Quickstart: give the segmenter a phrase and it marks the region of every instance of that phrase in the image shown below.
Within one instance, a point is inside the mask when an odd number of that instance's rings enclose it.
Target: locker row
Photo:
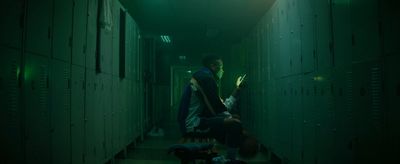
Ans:
[[[135,141],[138,137],[143,138],[144,131],[149,128],[145,121],[156,122],[156,116],[146,115],[146,107],[144,103],[145,83],[143,76],[144,65],[143,60],[145,55],[141,50],[140,29],[134,20],[117,0],[85,0],[81,1],[69,0],[55,1],[51,0],[43,1],[16,1],[6,0],[1,3],[1,25],[0,50],[1,65],[0,84],[1,150],[0,163],[104,163],[112,158],[129,144]],[[98,18],[108,11],[108,28],[99,25],[103,18]],[[130,46],[119,46],[122,44]]]
[[[394,32],[393,28],[399,27],[399,22],[380,16],[391,14],[400,14],[390,7],[395,2],[383,3],[377,0],[359,1],[345,1],[339,0],[321,1],[277,0],[274,4],[260,20],[246,38],[231,48],[231,57],[224,63],[230,63],[234,73],[246,72],[248,76],[248,87],[241,97],[240,107],[244,126],[254,133],[259,138],[261,143],[285,162],[290,163],[378,163],[384,161],[398,161],[395,154],[400,152],[398,137],[400,138],[399,121],[394,118],[400,115],[396,109],[400,109],[399,96],[400,80],[398,76],[399,72],[400,50],[393,46],[394,40],[393,35],[399,37],[398,30]],[[240,68],[233,68],[239,64]]]

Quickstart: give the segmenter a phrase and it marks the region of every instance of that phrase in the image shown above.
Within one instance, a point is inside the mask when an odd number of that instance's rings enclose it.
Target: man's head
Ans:
[[[214,75],[220,79],[221,79],[224,71],[223,70],[223,62],[220,56],[212,54],[204,57],[202,62],[204,66],[208,68],[212,71]]]

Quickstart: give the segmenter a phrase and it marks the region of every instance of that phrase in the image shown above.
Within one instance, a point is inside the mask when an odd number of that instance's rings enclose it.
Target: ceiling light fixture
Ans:
[[[170,43],[171,41],[169,37],[170,36],[165,35],[161,35],[161,37],[162,41],[166,43]]]

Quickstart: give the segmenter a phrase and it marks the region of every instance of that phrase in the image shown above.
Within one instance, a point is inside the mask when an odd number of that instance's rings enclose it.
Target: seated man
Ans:
[[[222,77],[223,73],[223,63],[220,57],[213,55],[208,55],[203,60],[204,68],[194,73],[191,80],[190,91],[191,89],[190,95],[181,97],[183,101],[186,97],[190,103],[186,103],[188,110],[185,115],[184,126],[184,131],[187,132],[205,133],[211,137],[224,144],[228,147],[226,156],[228,160],[235,160],[240,147],[244,148],[240,152],[244,154],[251,155],[256,153],[258,146],[254,138],[250,137],[244,133],[240,120],[232,117],[228,110],[232,108],[236,101],[236,97],[240,88],[244,77],[239,77],[236,83],[236,87],[231,96],[224,101],[221,101],[219,93],[219,81]],[[185,103],[181,103],[180,110]]]

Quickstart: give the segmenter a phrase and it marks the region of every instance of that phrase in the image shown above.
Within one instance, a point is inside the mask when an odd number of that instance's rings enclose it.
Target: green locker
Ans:
[[[278,37],[279,43],[279,48],[278,63],[279,63],[278,68],[279,77],[284,77],[289,75],[290,73],[290,69],[292,65],[292,56],[290,50],[290,33],[288,9],[287,7],[289,4],[288,0],[281,0],[283,1],[279,1],[279,6],[277,9],[279,12],[279,18],[278,20],[279,24],[278,29],[279,27],[279,39]]]
[[[72,52],[72,64],[80,66],[85,66],[85,59],[87,51],[86,33],[87,29],[88,17],[88,4],[89,0],[74,0],[73,13],[73,21]]]
[[[333,29],[334,45],[334,63],[335,67],[342,68],[347,68],[351,67],[352,55],[352,51],[350,51],[352,48],[352,36],[351,23],[352,21],[349,15],[351,14],[349,2],[351,0],[334,0],[332,6]]]
[[[303,1],[295,0],[288,0],[288,7],[287,5],[288,11],[287,9],[289,28],[289,42],[291,59],[290,60],[290,64],[291,74],[296,74],[301,73],[301,67],[302,69],[301,60],[301,46],[300,26],[301,28],[300,22],[299,3],[303,3]]]
[[[87,15],[87,22],[86,39],[87,45],[85,61],[86,68],[88,68],[94,70],[96,69],[96,58],[97,38],[97,23],[98,15],[97,17],[98,9],[98,0],[88,0]]]
[[[382,57],[380,45],[379,26],[378,22],[379,20],[379,11],[378,7],[379,3],[378,0],[351,0],[350,7],[351,10],[352,30],[353,60],[353,62],[359,62],[372,60],[380,58],[381,55]]]
[[[332,71],[332,81],[335,86],[333,89],[334,91],[334,106],[335,118],[334,122],[336,126],[334,136],[334,144],[333,153],[334,157],[333,162],[336,163],[352,163],[353,153],[352,149],[351,144],[354,138],[354,129],[355,131],[354,122],[354,118],[351,100],[352,92],[352,83],[351,79],[352,75],[350,69],[346,69],[340,68]]]
[[[85,69],[84,67],[72,65],[71,72],[71,163],[78,164],[83,164],[83,158],[85,146],[84,143],[84,135],[85,129],[84,125],[85,103]]]
[[[71,57],[72,37],[72,30],[73,8],[73,0],[55,0],[54,3],[53,29],[52,34],[52,39],[53,43],[52,44],[52,57],[63,61],[69,62],[71,61]]]
[[[354,78],[353,83],[354,90],[353,91],[353,105],[355,120],[356,133],[354,147],[354,163],[365,163],[378,162],[382,160],[383,154],[382,141],[383,143],[383,94],[382,85],[383,75],[381,63],[378,60],[373,62],[365,62],[353,65],[352,69]],[[368,151],[373,150],[375,151]]]
[[[112,130],[113,138],[113,152],[116,153],[119,151],[120,146],[120,118],[121,120],[120,116],[121,100],[120,102],[121,97],[120,95],[121,91],[120,86],[121,86],[119,77],[117,76],[112,76],[113,80],[113,85],[112,83],[113,91],[113,105],[112,112],[113,126]]]
[[[316,151],[317,163],[324,163],[328,164],[333,162],[333,146],[335,130],[334,129],[334,105],[332,93],[335,86],[332,84],[330,71],[324,72],[320,71],[314,78],[317,88],[315,103],[314,107],[316,110],[316,120],[315,124],[317,148]]]
[[[51,133],[52,159],[52,163],[62,163],[66,164],[71,162],[70,159],[71,133],[70,129],[71,109],[71,68],[69,64],[65,62],[56,60],[51,60],[50,86],[50,100],[51,126]]]
[[[385,2],[386,3],[380,2],[381,7],[380,9],[382,17],[381,20],[383,24],[382,26],[383,33],[384,51],[385,55],[400,55],[400,46],[398,41],[397,41],[400,36],[400,31],[397,29],[400,29],[400,22],[397,20],[400,16],[400,12],[397,8],[398,4],[398,1],[394,0],[386,0]]]
[[[93,138],[95,146],[96,151],[95,154],[96,159],[98,162],[105,163],[106,158],[105,153],[105,143],[104,112],[106,103],[104,100],[104,96],[106,96],[104,93],[104,78],[105,74],[101,73],[97,73],[95,77],[94,94],[94,112],[92,113],[94,124],[94,135],[95,137]]]
[[[1,122],[0,127],[1,131],[1,137],[0,144],[1,145],[0,151],[3,152],[0,157],[4,163],[23,163],[23,158],[20,157],[23,153],[22,130],[22,116],[20,94],[19,78],[23,77],[21,74],[20,55],[20,51],[8,48],[0,47],[0,62],[1,60],[0,69],[0,118]]]
[[[399,122],[398,116],[400,115],[399,108],[400,110],[400,86],[399,69],[400,71],[398,62],[400,59],[399,55],[395,56],[385,57],[384,69],[385,77],[384,81],[385,91],[385,120],[386,124],[385,131],[385,137],[384,148],[385,160],[397,163],[400,162],[398,157],[398,153],[400,150],[400,140],[399,142],[400,134],[400,129],[398,128]]]
[[[85,150],[84,163],[93,164],[100,162],[96,159],[96,152],[98,151],[96,148],[96,137],[97,137],[95,133],[95,113],[97,112],[95,108],[96,98],[95,99],[96,94],[95,89],[96,81],[96,75],[95,70],[90,69],[86,69],[86,73],[85,80],[86,84],[85,91],[85,113],[84,117],[85,129]]]
[[[120,17],[121,11],[119,10],[122,10],[121,5],[119,1],[113,1],[112,5],[113,15],[112,14],[113,18],[112,39],[112,55],[113,53],[112,60],[112,73],[114,76],[118,76],[119,74],[119,70],[120,62],[119,58],[120,54],[120,33],[121,35],[120,26]]]
[[[113,101],[112,97],[109,96],[112,95],[112,77],[110,74],[106,74],[103,79],[104,84],[104,88],[102,101],[104,102],[104,119],[105,145],[105,152],[107,159],[113,156],[114,154],[112,147],[113,142],[112,138],[113,136],[112,132],[113,126],[112,117]]]
[[[300,27],[301,49],[301,68],[303,73],[306,73],[314,71],[315,67],[316,48],[315,33],[315,20],[314,15],[315,17],[314,5],[312,0],[304,0],[299,3],[298,4],[300,20]]]
[[[53,25],[52,21],[53,13],[53,0],[31,0],[27,1],[26,36],[26,49],[29,53],[38,54],[44,56],[49,56],[51,51],[51,44]]]
[[[3,0],[0,4],[0,22],[2,22],[2,25],[0,27],[0,45],[8,47],[21,48],[22,34],[24,20],[23,19],[24,10],[23,5],[24,2],[17,1],[11,0]]]
[[[44,164],[51,163],[51,141],[50,114],[49,108],[50,104],[49,99],[49,91],[50,83],[49,75],[50,69],[48,57],[44,57],[30,54],[26,54],[26,59],[24,77],[24,84],[25,89],[23,94],[25,102],[25,117],[24,115],[25,123],[24,127],[25,131],[25,163],[30,164],[42,163]]]
[[[315,128],[316,118],[315,114],[316,110],[314,104],[316,100],[316,90],[317,88],[313,79],[314,78],[314,74],[304,75],[302,80],[302,84],[304,87],[304,96],[302,96],[302,104],[301,108],[303,109],[303,138],[303,145],[304,145],[302,153],[302,159],[303,163],[314,163],[316,158],[315,156],[316,152],[316,143],[317,145],[316,139]]]
[[[322,70],[324,71],[329,69],[332,65],[332,55],[330,50],[332,38],[331,33],[331,29],[330,8],[330,1],[326,0],[320,1],[322,0],[314,0],[316,1],[312,1],[314,6],[315,16],[314,15],[315,27],[316,54],[318,63],[317,68],[318,66],[318,70]]]
[[[301,99],[304,93],[304,88],[302,88],[302,80],[301,76],[294,76],[291,80],[291,85],[293,89],[293,91],[291,91],[291,96],[290,100],[292,103],[290,109],[291,111],[292,109],[292,134],[290,139],[292,143],[291,148],[292,149],[291,160],[295,163],[301,163],[302,158],[303,144],[303,112],[301,106],[302,104]]]
[[[101,29],[100,36],[100,49],[99,47],[100,53],[100,68],[102,73],[112,74],[112,65],[115,64],[115,58],[112,57],[114,56],[119,56],[119,54],[115,54],[113,53],[113,49],[119,48],[117,47],[113,47],[112,42],[112,38],[116,35],[107,30]],[[118,65],[116,66],[119,66],[118,62],[119,60],[117,62]]]

